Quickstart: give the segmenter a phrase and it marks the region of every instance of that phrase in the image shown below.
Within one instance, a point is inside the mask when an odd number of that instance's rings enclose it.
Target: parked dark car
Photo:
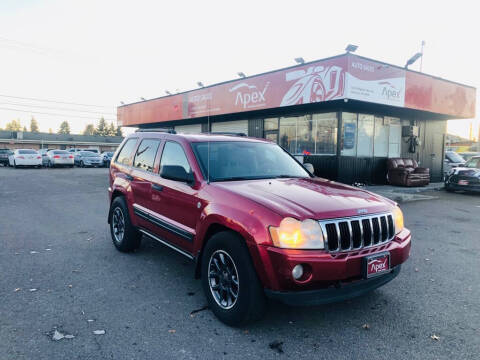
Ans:
[[[14,153],[9,149],[4,148],[0,149],[0,164],[4,166],[9,166],[9,156]]]
[[[140,131],[127,137],[113,158],[110,169],[109,187],[110,207],[108,217],[113,245],[122,252],[132,252],[140,246],[143,235],[160,242],[195,262],[195,277],[200,278],[209,307],[220,320],[232,326],[259,319],[265,311],[267,297],[292,305],[316,305],[345,300],[364,294],[389,282],[399,274],[401,266],[410,255],[411,232],[403,226],[403,213],[395,202],[361,189],[315,177],[290,154],[273,142],[254,138],[204,134],[190,135]]]
[[[102,158],[103,162],[103,166],[105,167],[109,167],[110,165],[111,160],[113,156],[114,152],[105,152],[100,155]]]
[[[445,182],[445,189],[448,191],[462,190],[465,191],[480,192],[480,156],[474,156],[463,165],[458,167],[452,168],[446,177]]]

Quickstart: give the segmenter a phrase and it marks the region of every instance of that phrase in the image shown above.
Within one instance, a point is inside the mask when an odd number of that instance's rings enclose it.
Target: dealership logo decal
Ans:
[[[402,92],[400,91],[403,89],[399,89],[389,82],[387,81],[383,81],[378,83],[379,85],[383,86],[382,93],[381,93],[383,97],[389,100],[396,100],[400,101]]]
[[[305,70],[296,70],[286,73],[286,82],[297,80],[286,93],[282,99],[281,106],[286,106],[319,102],[339,98],[344,94],[345,75],[344,70],[338,66],[312,66]]]
[[[265,105],[266,101],[265,95],[268,88],[271,82],[267,82],[265,86],[262,90],[258,89],[256,85],[248,85],[245,81],[229,89],[231,93],[235,92],[235,106],[242,106],[244,109],[249,108],[253,108]]]
[[[369,265],[369,273],[375,273],[383,271],[387,269],[388,267],[388,259],[386,256],[384,259],[380,260],[381,259],[372,261]]]

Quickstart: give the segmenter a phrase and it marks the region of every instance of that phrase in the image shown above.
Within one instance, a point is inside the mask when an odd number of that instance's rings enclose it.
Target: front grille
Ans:
[[[324,236],[327,249],[331,252],[338,252],[362,249],[368,247],[380,245],[392,240],[395,234],[393,215],[389,213],[364,216],[324,220],[320,221],[320,223]]]

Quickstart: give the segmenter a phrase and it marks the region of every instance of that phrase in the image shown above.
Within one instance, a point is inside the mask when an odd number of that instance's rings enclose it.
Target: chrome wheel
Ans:
[[[238,273],[234,262],[228,253],[222,250],[216,250],[210,257],[208,268],[208,281],[210,290],[217,304],[224,309],[230,309],[236,304],[239,293],[239,282]]]
[[[124,216],[122,210],[118,207],[116,207],[113,212],[112,221],[112,227],[114,238],[116,242],[121,243],[124,237],[125,231],[125,221]]]

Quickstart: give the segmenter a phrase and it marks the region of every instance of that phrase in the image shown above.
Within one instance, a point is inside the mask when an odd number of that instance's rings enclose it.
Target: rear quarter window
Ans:
[[[133,151],[134,151],[137,140],[137,138],[131,138],[126,141],[124,145],[120,151],[116,159],[116,163],[123,164],[121,165],[131,166]]]

